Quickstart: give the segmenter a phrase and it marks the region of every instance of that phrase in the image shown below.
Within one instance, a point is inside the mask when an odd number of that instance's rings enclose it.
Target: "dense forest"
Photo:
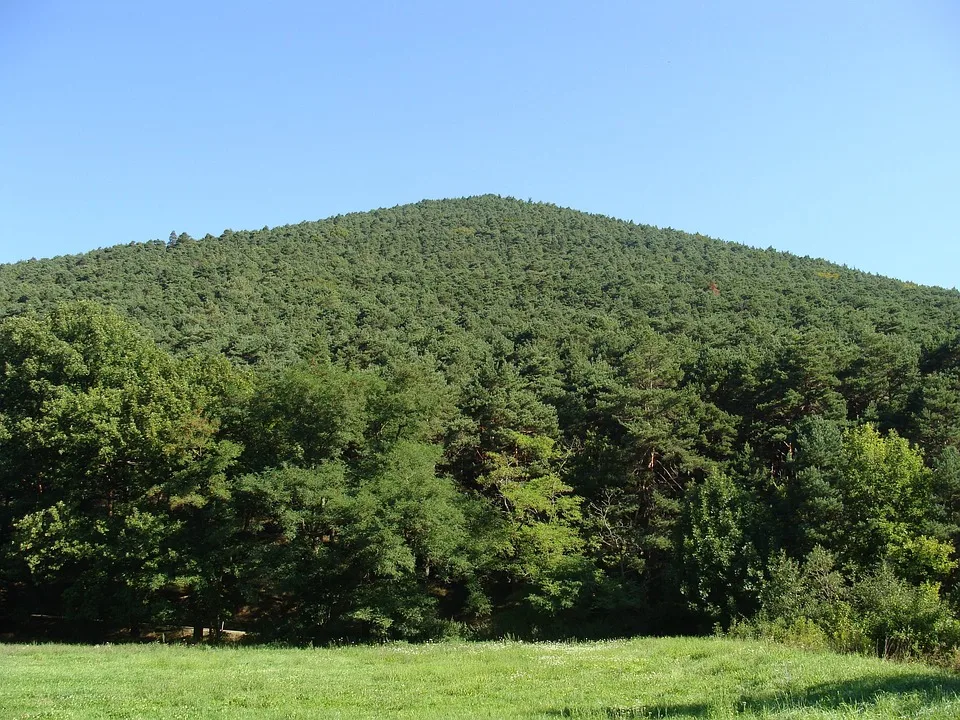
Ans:
[[[172,625],[243,628],[259,639],[299,643],[466,637],[592,637],[731,630],[888,655],[945,654],[960,646],[960,293],[873,276],[818,260],[496,196],[421,203],[278,228],[193,239],[187,235],[0,267],[0,631],[19,631],[38,615],[64,618],[87,634],[131,633]]]

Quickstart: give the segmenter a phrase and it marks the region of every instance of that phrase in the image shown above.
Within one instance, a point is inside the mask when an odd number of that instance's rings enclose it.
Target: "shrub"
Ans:
[[[852,588],[852,597],[862,630],[869,639],[877,655],[887,657],[943,656],[960,644],[960,625],[947,604],[940,596],[939,583],[925,583],[915,586],[898,577],[889,566],[884,565],[880,569],[857,582]]]
[[[928,582],[915,585],[900,577],[886,564],[854,581],[844,578],[834,567],[834,557],[818,546],[800,563],[781,552],[769,562],[766,580],[761,591],[761,610],[751,621],[738,623],[730,632],[737,637],[763,637],[793,645],[812,648],[829,647],[837,651],[873,654],[886,658],[920,657],[946,662],[960,652],[960,624],[948,604],[940,595],[940,585]]]

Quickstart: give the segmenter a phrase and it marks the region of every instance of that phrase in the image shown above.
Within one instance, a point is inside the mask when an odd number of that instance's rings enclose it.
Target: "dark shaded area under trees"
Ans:
[[[68,618],[79,626],[137,632],[160,625],[241,626],[264,638],[300,643],[450,636],[594,637],[642,633],[692,633],[724,628],[889,655],[937,655],[959,644],[956,553],[960,524],[960,293],[872,276],[817,260],[495,196],[422,203],[268,230],[150,242],[0,267],[0,623],[15,631],[37,614]]]

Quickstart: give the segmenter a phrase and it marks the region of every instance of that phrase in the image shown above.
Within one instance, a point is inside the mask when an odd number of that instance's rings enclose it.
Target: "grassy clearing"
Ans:
[[[631,718],[652,717],[691,718],[960,718],[960,677],[931,667],[796,650],[762,642],[686,638],[654,639],[578,644],[460,643],[317,649],[221,648],[151,645],[106,646],[0,645],[0,718],[238,718],[254,720],[289,718]]]

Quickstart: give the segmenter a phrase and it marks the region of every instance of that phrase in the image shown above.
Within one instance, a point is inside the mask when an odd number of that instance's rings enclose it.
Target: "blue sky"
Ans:
[[[496,192],[831,260],[902,279],[951,287],[960,285],[960,8],[954,0],[760,2],[448,2],[64,2],[52,0],[0,0],[0,262],[70,253],[186,232],[194,235],[283,224],[431,198]]]

